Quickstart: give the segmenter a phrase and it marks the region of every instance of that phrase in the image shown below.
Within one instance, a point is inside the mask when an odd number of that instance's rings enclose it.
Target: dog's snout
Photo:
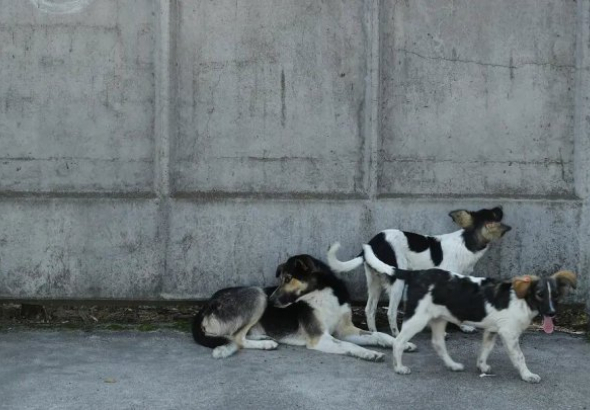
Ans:
[[[546,316],[551,317],[551,318],[555,317],[556,313],[553,309],[552,311],[547,312]]]

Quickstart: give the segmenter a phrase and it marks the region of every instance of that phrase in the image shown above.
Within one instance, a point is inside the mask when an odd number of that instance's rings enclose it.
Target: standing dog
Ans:
[[[407,288],[407,298],[404,323],[401,332],[395,341],[393,350],[395,371],[399,374],[410,374],[410,369],[402,364],[402,356],[405,345],[416,334],[430,324],[432,332],[432,343],[435,350],[448,368],[454,371],[462,371],[465,366],[454,361],[447,353],[444,334],[448,322],[456,324],[467,323],[484,329],[482,349],[477,360],[477,366],[482,373],[489,373],[492,369],[487,363],[487,359],[499,334],[511,360],[523,380],[532,383],[540,383],[541,377],[529,371],[519,344],[519,336],[530,324],[533,318],[540,313],[544,317],[543,328],[547,333],[553,332],[553,320],[559,299],[565,295],[570,287],[576,288],[576,275],[568,271],[560,271],[548,278],[540,278],[533,276],[518,277],[508,281],[499,281],[494,279],[465,276],[438,269],[432,269],[420,271],[410,271],[395,269],[394,277],[405,281]]]
[[[353,325],[349,293],[344,283],[322,262],[308,255],[299,255],[290,258],[277,268],[276,276],[280,278],[281,284],[276,288],[263,289],[256,287],[229,288],[218,291],[196,316],[192,326],[193,338],[198,343],[213,349],[214,358],[225,358],[236,352],[240,347],[248,349],[275,349],[278,343],[298,345],[328,353],[349,355],[366,360],[382,360],[384,354],[358,346],[365,345],[388,347],[393,346],[394,338],[384,333],[363,331]],[[415,350],[414,344],[408,344],[408,350]]]
[[[502,223],[503,213],[501,206],[491,209],[485,209],[475,212],[464,210],[452,211],[449,215],[462,229],[449,234],[428,236],[392,229],[382,231],[369,241],[368,248],[374,256],[373,263],[368,261],[366,253],[362,252],[354,259],[344,262],[338,260],[336,254],[341,244],[336,243],[331,246],[327,255],[328,265],[336,272],[352,271],[364,262],[368,291],[368,299],[365,311],[369,330],[376,331],[375,314],[378,302],[383,288],[389,293],[389,303],[388,318],[391,330],[394,336],[398,335],[397,318],[397,310],[403,295],[403,283],[395,283],[395,279],[391,280],[394,267],[410,270],[430,269],[435,267],[464,274],[471,274],[475,265],[488,249],[488,244],[500,238],[512,228]],[[466,332],[475,331],[472,327],[461,325],[461,329]]]

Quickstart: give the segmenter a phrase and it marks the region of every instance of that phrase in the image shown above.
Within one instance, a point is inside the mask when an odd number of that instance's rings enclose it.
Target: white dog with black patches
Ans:
[[[327,260],[331,269],[337,272],[348,272],[358,267],[364,262],[368,291],[368,299],[365,311],[369,330],[376,331],[375,314],[378,302],[383,288],[389,295],[388,321],[394,337],[399,333],[397,325],[397,310],[403,295],[403,283],[391,281],[393,268],[412,270],[439,268],[468,275],[472,273],[475,265],[487,250],[490,243],[501,237],[512,228],[502,223],[503,213],[501,206],[491,209],[483,209],[476,212],[464,210],[452,211],[449,215],[462,229],[448,234],[429,236],[393,229],[382,231],[369,241],[368,246],[375,258],[371,263],[363,252],[355,258],[345,262],[338,260],[336,254],[340,247],[340,243],[333,244],[328,251]],[[466,332],[473,332],[473,327],[461,324],[461,329]]]
[[[565,295],[570,287],[576,288],[576,275],[568,271],[560,271],[548,278],[541,278],[534,276],[518,277],[508,281],[501,281],[490,278],[476,278],[438,269],[431,269],[419,271],[408,271],[395,268],[393,273],[392,280],[404,281],[407,287],[407,297],[403,328],[395,340],[393,350],[395,371],[399,374],[410,374],[410,369],[402,363],[403,349],[413,336],[427,326],[431,326],[433,347],[448,368],[454,371],[463,371],[465,366],[454,361],[447,352],[445,341],[445,330],[448,322],[456,324],[467,323],[484,330],[482,347],[477,362],[478,369],[483,373],[488,373],[492,370],[486,361],[493,348],[497,334],[501,337],[510,359],[524,381],[535,383],[540,382],[541,378],[529,370],[519,344],[519,336],[530,324],[533,318],[539,314],[543,315],[543,329],[548,333],[553,332],[553,320],[559,299]],[[369,246],[365,245],[365,256],[369,263],[377,261]]]

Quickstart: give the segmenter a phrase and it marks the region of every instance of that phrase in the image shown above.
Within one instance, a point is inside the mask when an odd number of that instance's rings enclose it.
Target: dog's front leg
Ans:
[[[364,360],[375,361],[379,361],[383,360],[383,354],[378,352],[373,351],[354,344],[336,339],[326,332],[317,339],[308,344],[308,348],[320,351],[327,353],[347,355],[353,356]]]
[[[479,356],[477,360],[477,366],[479,370],[483,373],[491,373],[491,367],[487,363],[487,359],[492,350],[494,346],[497,333],[485,330],[483,336],[482,347]]]
[[[525,359],[519,344],[519,335],[509,332],[502,332],[501,330],[500,335],[510,358],[514,366],[519,372],[522,379],[530,383],[540,383],[541,377],[531,372],[526,365]]]

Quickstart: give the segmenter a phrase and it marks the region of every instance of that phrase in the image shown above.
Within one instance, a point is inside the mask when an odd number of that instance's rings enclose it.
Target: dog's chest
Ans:
[[[333,333],[336,329],[343,315],[347,313],[350,309],[348,304],[341,305],[331,289],[327,288],[314,292],[304,299],[314,310],[314,315],[320,322],[323,328],[330,333]]]

